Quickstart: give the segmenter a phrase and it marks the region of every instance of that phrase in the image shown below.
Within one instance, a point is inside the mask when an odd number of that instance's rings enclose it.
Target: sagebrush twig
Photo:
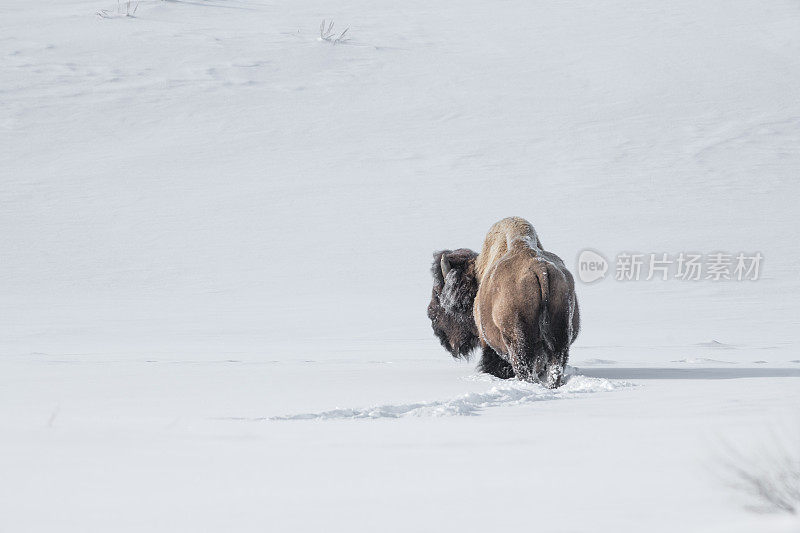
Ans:
[[[800,512],[800,447],[794,450],[773,434],[772,448],[759,450],[756,454],[750,453],[746,454],[729,446],[730,459],[725,463],[732,475],[731,486],[746,493],[757,501],[758,505],[749,506],[754,510],[764,512],[785,512],[795,514]]]
[[[326,21],[324,18],[320,25],[320,39],[331,43],[336,44],[349,40],[349,37],[345,37],[349,29],[349,26],[337,36],[334,30],[335,22],[331,19],[326,25]]]

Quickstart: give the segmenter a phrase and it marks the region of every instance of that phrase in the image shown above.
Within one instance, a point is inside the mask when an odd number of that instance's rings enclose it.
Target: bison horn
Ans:
[[[446,277],[449,271],[451,270],[451,266],[449,261],[446,256],[446,255],[443,254],[441,258],[441,269],[444,277]]]

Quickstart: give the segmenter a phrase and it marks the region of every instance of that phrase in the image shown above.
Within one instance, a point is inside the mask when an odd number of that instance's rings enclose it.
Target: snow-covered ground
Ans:
[[[799,531],[798,517],[757,514],[747,508],[758,502],[730,485],[730,451],[755,459],[776,441],[800,450],[800,277],[797,256],[800,186],[800,4],[796,0],[673,2],[384,1],[144,0],[130,18],[113,0],[3,1],[0,5],[0,531],[478,531],[529,528],[544,531]],[[558,391],[480,376],[472,363],[455,362],[437,345],[426,317],[433,250],[465,246],[477,250],[489,225],[510,214],[532,220],[545,247],[561,255],[573,271],[578,252],[589,247],[611,258],[622,252],[762,252],[764,260],[759,281],[605,281],[577,287],[584,327],[572,351],[573,377]],[[320,21],[333,19],[350,40],[335,44],[318,39]]]

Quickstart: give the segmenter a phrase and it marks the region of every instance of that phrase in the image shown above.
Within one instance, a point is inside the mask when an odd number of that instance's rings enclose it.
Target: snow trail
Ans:
[[[314,413],[303,413],[265,418],[260,420],[321,420],[344,419],[365,419],[415,417],[473,416],[488,408],[520,405],[543,401],[572,398],[580,394],[614,391],[618,389],[633,386],[631,382],[583,376],[573,376],[559,389],[548,389],[541,385],[513,380],[499,383],[485,392],[471,392],[450,400],[446,400],[400,404],[383,404],[365,408],[340,408]]]

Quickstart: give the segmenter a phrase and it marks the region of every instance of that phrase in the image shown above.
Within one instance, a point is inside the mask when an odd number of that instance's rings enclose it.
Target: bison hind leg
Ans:
[[[504,339],[509,359],[510,365],[516,378],[523,381],[533,382],[537,380],[542,369],[538,363],[535,349],[518,328],[516,338],[512,339]]]
[[[557,388],[562,385],[563,381],[563,367],[559,364],[549,364],[546,370],[545,377],[542,383],[548,388],[553,389]]]
[[[506,361],[496,352],[490,346],[485,346],[483,349],[481,360],[478,366],[480,371],[502,379],[508,379],[514,377],[514,371],[512,365]]]
[[[509,338],[504,337],[504,341],[513,373],[517,378],[524,381],[541,383],[551,388],[559,387],[562,380],[563,368],[562,357],[551,350],[549,344],[543,339],[539,338],[537,327],[526,327],[525,323],[520,323],[513,331],[513,337]]]
[[[543,378],[541,380],[546,387],[553,389],[559,387],[563,384],[563,378],[568,356],[567,353],[555,353],[550,355]]]

